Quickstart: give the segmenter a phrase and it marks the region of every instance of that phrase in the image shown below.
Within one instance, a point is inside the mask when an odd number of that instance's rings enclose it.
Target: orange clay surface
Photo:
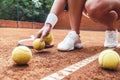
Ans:
[[[26,65],[20,66],[15,64],[11,58],[11,54],[12,50],[19,44],[17,44],[18,40],[19,40],[31,37],[29,36],[31,35],[35,35],[38,30],[39,29],[34,29],[8,28],[0,28],[0,80],[40,80],[40,79],[49,75],[53,73],[80,61],[96,54],[107,48],[105,48],[103,47],[105,34],[104,31],[82,31],[81,29],[81,34],[80,34],[83,47],[82,49],[77,49],[73,51],[67,52],[61,52],[57,50],[57,44],[61,41],[62,41],[69,31],[70,30],[61,30],[56,29],[52,30],[52,31],[54,38],[54,46],[51,48],[47,48],[40,51],[39,52],[33,49],[31,49],[33,54],[33,56],[28,65]],[[67,76],[62,80],[120,80],[120,65],[117,70],[113,71],[102,69],[99,65],[97,60],[96,60],[87,65],[74,72],[68,76]],[[118,48],[116,50],[120,55],[120,49]],[[119,40],[120,42],[120,39]]]

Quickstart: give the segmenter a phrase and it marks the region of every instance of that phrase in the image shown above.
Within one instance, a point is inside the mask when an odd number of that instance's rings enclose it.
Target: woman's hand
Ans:
[[[52,26],[51,28],[51,24],[47,23],[37,32],[36,38],[40,38],[41,42],[45,36],[49,33],[50,33]]]

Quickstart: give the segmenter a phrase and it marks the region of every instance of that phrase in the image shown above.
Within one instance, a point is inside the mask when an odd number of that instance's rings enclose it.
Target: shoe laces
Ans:
[[[75,31],[70,31],[72,32],[69,32],[67,36],[66,36],[64,40],[69,40],[70,39],[74,41],[76,41],[77,40],[79,36],[77,35]]]
[[[111,32],[107,32],[107,36],[106,34],[107,38],[108,43],[109,42],[113,42],[117,41],[117,32],[113,31],[115,32],[112,31]]]

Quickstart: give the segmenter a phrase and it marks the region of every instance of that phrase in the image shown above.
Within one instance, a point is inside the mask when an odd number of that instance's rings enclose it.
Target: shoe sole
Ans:
[[[84,47],[77,48],[79,47],[74,47],[76,48],[68,50],[64,50],[56,49],[59,51],[63,52],[67,52],[79,49],[82,49]]]

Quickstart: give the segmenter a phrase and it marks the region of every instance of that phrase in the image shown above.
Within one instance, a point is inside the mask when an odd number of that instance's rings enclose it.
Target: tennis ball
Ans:
[[[32,52],[31,51],[28,47],[24,46],[19,46],[15,48],[14,48],[12,52],[12,57],[13,61],[17,63],[18,64],[27,64],[30,60],[32,56]]]
[[[108,69],[113,69],[113,70],[117,68],[119,65],[120,61],[120,57],[118,53],[117,52],[110,49],[109,49],[102,51],[99,56],[98,59],[98,61],[101,67]]]
[[[45,48],[45,42],[44,41],[40,41],[40,39],[35,39],[33,42],[33,48],[37,50],[40,50]]]
[[[50,45],[52,42],[53,41],[53,37],[51,33],[48,34],[48,35],[44,37],[44,40],[46,45]]]

